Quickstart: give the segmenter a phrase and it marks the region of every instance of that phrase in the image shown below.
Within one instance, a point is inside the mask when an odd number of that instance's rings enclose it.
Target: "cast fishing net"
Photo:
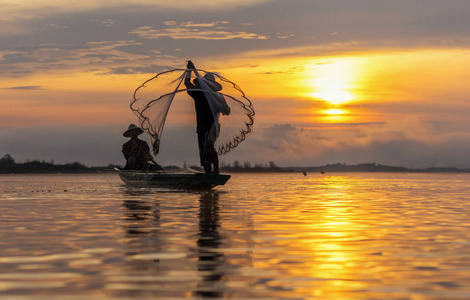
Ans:
[[[172,118],[171,107],[177,105],[191,105],[194,111],[194,102],[188,94],[189,91],[203,92],[210,106],[214,120],[213,125],[210,130],[208,138],[214,145],[216,150],[219,155],[225,154],[240,144],[252,130],[255,113],[251,102],[240,88],[234,83],[220,75],[199,69],[174,69],[159,73],[145,82],[135,90],[130,106],[131,110],[139,117],[139,126],[151,136],[153,152],[156,156],[159,150],[164,126],[168,118]],[[212,74],[216,82],[220,85],[221,89],[216,89],[205,79],[207,74]],[[192,82],[199,82],[198,87],[186,88],[185,83],[186,76]]]

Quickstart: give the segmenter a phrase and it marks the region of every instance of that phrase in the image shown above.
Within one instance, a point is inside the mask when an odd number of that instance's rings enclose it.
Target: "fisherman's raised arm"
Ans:
[[[193,69],[195,69],[194,64],[189,60],[187,64],[187,69],[191,70],[186,73],[186,75],[184,83],[187,88],[193,88],[195,87],[193,83],[191,81],[191,74]]]

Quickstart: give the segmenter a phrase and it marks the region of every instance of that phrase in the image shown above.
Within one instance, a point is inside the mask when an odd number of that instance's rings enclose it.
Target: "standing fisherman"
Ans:
[[[203,88],[199,82],[199,80],[204,80],[204,82],[211,90],[205,93],[211,93],[222,90],[222,86],[215,80],[215,76],[211,73],[206,73],[203,78],[195,78],[191,83],[191,73],[196,72],[194,64],[190,61],[188,61],[187,68],[190,70],[187,74],[185,80],[185,85],[188,90],[187,93],[193,98],[195,105],[197,124],[198,143],[199,147],[200,160],[205,172],[208,173],[219,173],[219,166],[218,155],[215,149],[214,145],[216,137],[210,136],[211,130],[217,121],[218,124],[218,115],[220,112],[214,112],[210,105],[206,96]],[[214,95],[213,98],[220,102],[222,100],[220,104],[222,108],[221,113],[226,115],[230,114],[230,109],[221,95]]]

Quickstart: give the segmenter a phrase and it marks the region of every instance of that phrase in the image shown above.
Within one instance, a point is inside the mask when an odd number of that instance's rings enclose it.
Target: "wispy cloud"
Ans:
[[[296,66],[280,71],[267,71],[259,74],[271,75],[278,74],[297,74],[303,72],[305,72],[306,68],[303,66]]]
[[[31,57],[28,57],[26,53],[18,52],[14,51],[16,52],[11,52],[3,55],[0,59],[0,64],[9,64],[26,63],[35,61],[35,59]]]
[[[107,19],[103,20],[97,20],[95,21],[101,24],[102,24],[107,27],[111,27],[116,25],[120,23],[120,21],[118,20],[110,19]]]
[[[295,34],[291,33],[282,32],[278,32],[277,34],[276,32],[276,37],[280,39],[285,39],[290,38],[295,36]]]
[[[8,13],[0,17],[0,19],[31,18],[39,17],[47,10],[48,13],[79,12],[117,8],[135,11],[181,11],[220,11],[256,5],[272,1],[273,0],[199,0],[196,2],[192,0],[181,0],[177,1],[171,0],[133,0],[132,2],[119,0],[81,0],[73,5],[70,4],[70,0],[43,0],[41,1],[7,1],[6,3],[0,2],[0,9]],[[18,12],[27,12],[27,14],[20,15]],[[9,2],[16,2],[14,4]]]
[[[3,75],[16,76],[38,72],[76,69],[87,70],[100,68],[103,70],[109,68],[116,68],[125,65],[139,64],[143,60],[148,59],[149,55],[134,53],[125,50],[126,47],[132,47],[139,46],[139,42],[132,41],[115,41],[89,42],[85,44],[44,44],[31,47],[18,48],[18,50],[8,50],[0,51],[0,71]],[[162,61],[163,56],[154,53],[152,56],[154,60]]]
[[[13,87],[7,87],[1,89],[8,90],[41,90],[45,89],[41,86],[17,86]]]
[[[143,26],[129,32],[131,34],[137,35],[141,38],[150,39],[156,39],[164,37],[169,37],[176,40],[187,39],[210,40],[220,40],[243,39],[268,39],[268,36],[261,34],[251,32],[231,30],[228,28],[229,22],[225,21],[218,21],[206,23],[201,23],[187,22],[178,24],[172,21],[166,21],[164,24],[172,27],[161,29],[157,29],[150,26]],[[219,26],[220,24],[224,25],[223,27]]]
[[[220,24],[230,24],[230,22],[226,21],[216,21],[214,22],[203,23],[199,23],[189,22],[181,23],[180,27],[189,27],[187,28],[194,27],[214,27],[218,26]],[[177,25],[176,23],[172,25]]]

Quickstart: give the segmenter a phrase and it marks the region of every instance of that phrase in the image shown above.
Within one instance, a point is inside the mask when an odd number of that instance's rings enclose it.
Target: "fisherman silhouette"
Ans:
[[[191,73],[196,70],[194,64],[189,60],[186,67],[190,70],[185,77],[185,85],[188,90],[187,92],[193,99],[195,103],[196,116],[198,141],[200,161],[206,173],[219,173],[219,164],[218,155],[215,149],[214,144],[215,140],[210,138],[209,135],[215,121],[214,116],[214,112],[209,103],[198,78],[195,78],[191,83]],[[215,76],[211,73],[206,73],[202,79],[207,86],[214,92],[222,91],[222,86],[215,80]],[[224,99],[225,105],[221,105],[221,113],[226,115],[230,113],[230,109]]]
[[[130,137],[130,140],[124,144],[122,148],[122,152],[126,160],[125,170],[163,170],[161,166],[156,163],[150,153],[150,149],[148,145],[145,141],[139,139],[138,136],[143,133],[143,130],[134,124],[130,124],[127,130],[122,134],[126,137]]]

